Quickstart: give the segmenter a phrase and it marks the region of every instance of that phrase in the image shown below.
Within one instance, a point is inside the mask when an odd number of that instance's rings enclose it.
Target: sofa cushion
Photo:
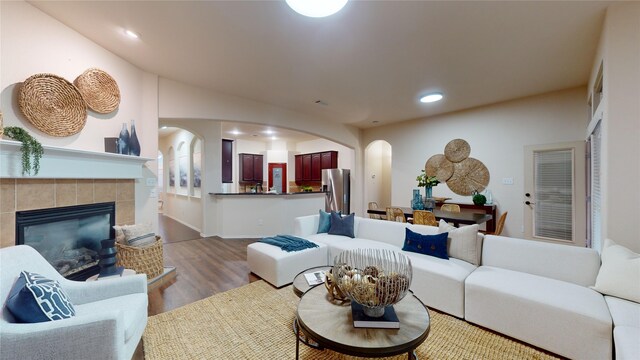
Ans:
[[[413,277],[411,288],[415,295],[423,301],[428,306],[461,318],[464,317],[464,281],[477,267],[467,262],[455,258],[443,259],[411,252],[407,252],[403,251],[402,253],[411,259],[413,271]]]
[[[609,239],[605,239],[601,255],[602,264],[600,268],[593,288],[603,294],[619,297],[628,300],[636,302],[640,302],[640,254],[635,253],[623,246],[617,244],[613,241]]]
[[[600,258],[597,250],[561,244],[554,244],[537,241],[500,236],[488,235],[484,238],[482,253],[482,265],[507,269],[541,276],[585,286],[594,285],[600,265]]]
[[[327,233],[329,230],[331,226],[331,220],[330,213],[328,213],[322,210],[319,210],[319,219],[317,233]]]
[[[403,245],[405,234],[405,228],[411,226],[410,224],[390,221],[383,221],[366,218],[356,217],[355,222],[355,234],[357,238],[375,240],[375,241],[384,242],[396,246],[399,250]],[[422,233],[422,232],[414,230],[416,232]],[[434,234],[437,232],[429,233],[430,234]]]
[[[355,214],[353,213],[349,215],[343,217],[338,213],[331,211],[331,225],[328,233],[332,235],[340,235],[347,236],[353,238],[355,237],[354,230],[354,222]]]
[[[314,234],[306,237],[307,239],[316,243],[328,246],[328,254],[329,258],[328,263],[333,265],[335,257],[345,250],[362,249],[386,249],[395,251],[399,251],[400,249],[390,244],[369,239],[355,238],[348,238],[344,236],[327,234]]]
[[[432,235],[424,235],[416,233],[407,228],[406,227],[405,242],[402,250],[405,251],[413,252],[436,257],[448,260],[450,258],[447,254],[447,233]]]
[[[610,296],[604,296],[605,300],[608,306],[613,322],[615,326],[630,326],[640,328],[640,303],[638,303]]]
[[[549,278],[521,272],[487,266],[481,266],[465,279],[465,320],[480,325],[569,358],[582,359],[610,359],[612,352],[612,323],[609,311],[602,295],[587,287]]]
[[[439,222],[439,233],[448,233],[449,242],[448,245],[448,253],[450,257],[454,257],[468,262],[475,265],[480,265],[481,254],[482,250],[482,238],[477,237],[478,231],[478,225],[476,224],[457,228],[449,224],[445,221],[441,219]]]
[[[616,326],[614,329],[613,334],[615,345],[615,360],[635,360],[640,359],[640,328],[636,327],[622,326]]]
[[[46,278],[38,274],[22,271],[13,286],[6,301],[6,307],[18,322],[27,323],[34,323],[66,319],[75,316],[76,313],[73,305],[57,281]]]

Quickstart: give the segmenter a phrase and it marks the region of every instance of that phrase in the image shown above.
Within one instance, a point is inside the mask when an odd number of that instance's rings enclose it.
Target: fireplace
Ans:
[[[106,239],[112,239],[116,236],[113,227],[115,223],[115,202],[101,203],[16,212],[16,245],[26,244],[32,247],[45,257],[53,267],[65,277],[72,280],[83,280],[99,272],[98,261],[98,253],[101,247],[100,241]]]

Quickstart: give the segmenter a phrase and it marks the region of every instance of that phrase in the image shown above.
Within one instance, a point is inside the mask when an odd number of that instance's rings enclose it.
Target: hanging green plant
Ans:
[[[40,160],[43,154],[43,148],[39,141],[32,137],[27,131],[22,128],[21,127],[4,127],[4,135],[11,139],[22,142],[21,150],[22,154],[22,175],[31,175],[33,169],[33,175],[37,175],[40,168]]]

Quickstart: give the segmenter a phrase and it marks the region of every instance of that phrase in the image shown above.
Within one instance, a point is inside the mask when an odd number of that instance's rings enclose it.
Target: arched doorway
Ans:
[[[380,208],[391,206],[391,194],[392,148],[390,144],[383,140],[376,140],[367,145],[365,149],[364,166],[365,173],[364,180],[364,192],[365,206],[370,202],[376,202]]]

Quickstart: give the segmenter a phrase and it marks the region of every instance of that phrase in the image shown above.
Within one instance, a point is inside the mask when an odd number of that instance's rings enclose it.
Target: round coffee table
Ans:
[[[309,285],[305,278],[304,274],[309,273],[320,271],[328,271],[333,267],[326,265],[328,266],[322,266],[314,267],[304,270],[296,275],[293,281],[292,287],[294,292],[298,297],[302,297],[302,295],[310,289],[314,287],[322,284],[313,285]]]
[[[400,329],[388,329],[354,328],[350,306],[338,305],[329,301],[328,293],[324,287],[315,287],[303,294],[297,309],[297,320],[300,330],[323,347],[348,355],[367,357],[383,357],[392,356],[404,353],[408,354],[408,359],[415,359],[414,349],[418,346],[427,338],[430,328],[430,316],[424,304],[411,293],[393,307],[400,321]],[[299,340],[296,344],[296,359],[299,353]]]

